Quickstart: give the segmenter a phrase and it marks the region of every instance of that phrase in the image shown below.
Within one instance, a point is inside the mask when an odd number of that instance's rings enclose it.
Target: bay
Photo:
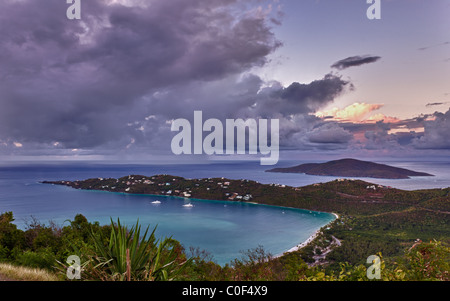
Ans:
[[[278,255],[304,241],[317,230],[334,219],[332,214],[302,210],[235,202],[211,201],[147,195],[137,195],[95,191],[79,190],[57,185],[41,184],[42,180],[72,180],[96,177],[119,177],[130,174],[140,174],[151,175],[169,172],[162,166],[111,165],[87,163],[66,163],[62,164],[7,164],[0,168],[0,212],[12,211],[15,218],[15,224],[23,230],[35,219],[47,225],[52,222],[59,226],[67,225],[78,214],[82,214],[91,222],[97,221],[101,224],[107,224],[120,218],[121,223],[131,227],[139,220],[141,225],[152,228],[157,226],[156,237],[172,237],[180,242],[188,251],[190,247],[204,249],[213,256],[213,260],[222,265],[242,256],[241,252],[261,246],[273,255]],[[177,166],[177,170],[169,170],[173,174],[178,175],[189,170],[192,174],[193,166]],[[185,203],[192,203],[193,207],[184,207]],[[200,170],[206,166],[197,166]],[[155,200],[161,203],[154,204]]]
[[[185,248],[196,247],[208,251],[216,262],[222,265],[242,256],[241,252],[261,246],[273,255],[282,253],[303,242],[317,230],[334,219],[333,214],[287,208],[219,201],[191,200],[180,198],[77,190],[68,187],[38,183],[45,180],[80,180],[99,177],[107,178],[112,177],[116,178],[132,174],[146,175],[167,174],[189,178],[225,177],[231,179],[246,179],[255,180],[265,184],[272,183],[283,184],[296,187],[334,180],[336,177],[309,176],[302,174],[279,174],[265,172],[266,167],[260,166],[258,162],[214,162],[207,164],[164,165],[134,164],[114,164],[102,162],[0,162],[0,212],[13,211],[18,228],[25,229],[33,218],[47,224],[52,221],[61,226],[65,225],[78,214],[83,214],[90,222],[97,221],[103,224],[109,224],[111,217],[115,222],[118,218],[128,226],[134,225],[138,219],[143,226],[157,227],[157,237],[171,236],[181,242]],[[363,179],[370,182],[408,190],[450,187],[449,162],[397,161],[399,162],[379,162],[391,165],[434,174],[436,177],[420,177],[402,180]],[[302,162],[281,162],[280,167],[304,163]],[[192,203],[194,207],[183,207],[186,202]],[[154,204],[157,199],[161,204]]]

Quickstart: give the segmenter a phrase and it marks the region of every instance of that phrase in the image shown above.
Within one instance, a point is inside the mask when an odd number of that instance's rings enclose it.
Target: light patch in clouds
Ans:
[[[329,110],[317,112],[315,117],[323,118],[328,120],[341,121],[360,122],[364,121],[371,112],[378,110],[384,106],[383,104],[373,104],[359,103],[355,103],[342,109],[335,107]],[[374,122],[374,119],[370,120]]]
[[[411,132],[418,133],[423,133],[425,130],[423,126],[422,127],[418,127],[412,128],[407,126],[407,125],[403,125],[398,127],[390,129],[387,134],[409,133],[413,133]]]
[[[365,120],[362,122],[373,122],[373,123],[377,122],[382,121],[386,123],[397,123],[401,121],[401,120],[395,117],[389,116],[379,113],[380,114],[376,114],[369,117]]]

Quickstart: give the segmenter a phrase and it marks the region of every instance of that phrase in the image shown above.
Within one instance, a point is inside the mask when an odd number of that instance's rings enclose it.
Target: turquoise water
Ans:
[[[65,179],[70,180],[94,177],[121,176],[136,172],[133,168],[124,166],[115,167],[105,166],[54,165],[40,166],[13,166],[0,168],[0,212],[13,211],[15,218],[15,223],[24,230],[33,218],[47,224],[51,221],[61,226],[68,224],[68,219],[73,220],[76,214],[80,213],[87,217],[90,222],[97,221],[103,224],[109,224],[111,217],[115,222],[119,217],[121,222],[129,226],[134,225],[138,219],[143,226],[157,227],[156,237],[171,236],[181,242],[187,251],[192,247],[207,251],[213,256],[213,260],[222,265],[242,256],[241,252],[261,246],[273,255],[278,255],[303,242],[318,229],[334,219],[333,214],[269,206],[233,202],[192,200],[181,198],[144,195],[136,195],[95,191],[78,190],[63,186],[37,183],[43,180]],[[184,207],[185,203],[192,203],[194,207]],[[151,175],[156,174],[148,170],[143,174]],[[160,203],[154,204],[157,199]]]
[[[268,168],[253,162],[221,163],[182,165],[142,165],[75,162],[69,163],[42,163],[36,164],[24,163],[0,162],[0,212],[12,211],[20,228],[25,229],[32,216],[45,224],[52,221],[60,225],[67,224],[67,219],[73,220],[76,214],[80,213],[86,216],[90,222],[98,221],[102,224],[110,224],[110,218],[118,219],[131,226],[139,219],[143,225],[158,226],[156,234],[160,237],[171,236],[181,242],[188,251],[190,247],[196,247],[208,251],[219,264],[224,264],[242,256],[241,252],[261,246],[273,255],[277,255],[303,242],[318,229],[335,219],[331,214],[276,207],[228,202],[191,200],[195,207],[183,207],[186,199],[166,197],[77,190],[62,186],[39,184],[44,180],[80,180],[99,177],[112,177],[116,178],[132,174],[147,175],[168,174],[190,178],[224,177],[232,179],[248,179],[266,183],[278,183],[296,187],[334,180],[335,177],[310,176],[302,174],[284,174],[263,172]],[[408,190],[431,188],[450,187],[450,162],[428,162],[404,161],[402,162],[378,162],[434,174],[436,177],[421,177],[399,180],[363,179],[370,182]],[[284,167],[305,162],[285,162]],[[162,204],[151,204],[158,199]]]

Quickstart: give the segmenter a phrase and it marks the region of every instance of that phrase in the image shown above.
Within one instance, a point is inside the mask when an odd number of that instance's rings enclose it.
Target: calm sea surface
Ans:
[[[267,167],[261,166],[256,162],[220,163],[183,165],[147,165],[88,163],[84,162],[60,163],[22,163],[2,162],[0,166],[0,212],[13,211],[18,228],[24,229],[33,217],[46,224],[50,221],[62,226],[66,224],[79,213],[87,217],[89,221],[98,221],[102,224],[110,224],[110,217],[132,227],[138,219],[143,226],[157,227],[156,237],[171,236],[181,242],[186,248],[195,247],[208,251],[217,263],[224,264],[242,256],[241,252],[261,246],[275,256],[304,241],[317,230],[334,219],[333,214],[268,206],[217,201],[189,200],[179,198],[77,190],[62,186],[39,184],[44,180],[79,180],[96,177],[120,177],[132,174],[147,175],[168,174],[190,178],[225,177],[232,179],[250,179],[265,183],[276,183],[294,186],[301,186],[332,180],[336,177],[322,177],[299,174],[279,174],[263,172]],[[446,187],[450,187],[450,162],[408,162],[389,162],[390,165],[431,173],[436,177],[422,177],[405,180],[390,180],[368,179],[363,180],[409,190]],[[194,207],[184,207],[185,202],[191,202]],[[283,166],[291,166],[293,162],[285,162]],[[151,203],[157,200],[162,203],[158,204]]]

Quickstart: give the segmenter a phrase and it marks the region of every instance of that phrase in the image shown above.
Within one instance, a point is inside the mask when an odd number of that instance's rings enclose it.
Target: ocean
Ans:
[[[91,222],[97,221],[101,224],[107,224],[118,219],[128,226],[133,226],[137,220],[145,227],[157,227],[156,237],[172,237],[181,242],[187,251],[191,247],[208,251],[217,263],[223,265],[243,256],[243,252],[261,246],[273,255],[278,255],[305,241],[317,230],[335,219],[333,214],[279,207],[220,201],[191,200],[180,198],[78,190],[63,186],[43,184],[39,181],[74,180],[102,177],[106,178],[111,177],[116,178],[132,174],[146,175],[167,174],[189,178],[225,177],[231,179],[251,179],[265,184],[275,183],[298,187],[316,183],[331,181],[337,178],[292,174],[266,173],[267,166],[260,166],[258,162],[214,162],[207,164],[162,165],[134,164],[111,164],[103,162],[6,162],[0,163],[0,212],[13,211],[16,226],[24,230],[34,218],[47,225],[51,222],[63,227],[78,214],[83,214]],[[391,165],[434,174],[434,177],[420,177],[404,180],[362,179],[370,182],[408,190],[450,187],[450,162],[427,162],[405,161],[387,163]],[[293,162],[282,162],[279,166],[291,166]],[[193,207],[182,206],[188,202],[192,203]]]

